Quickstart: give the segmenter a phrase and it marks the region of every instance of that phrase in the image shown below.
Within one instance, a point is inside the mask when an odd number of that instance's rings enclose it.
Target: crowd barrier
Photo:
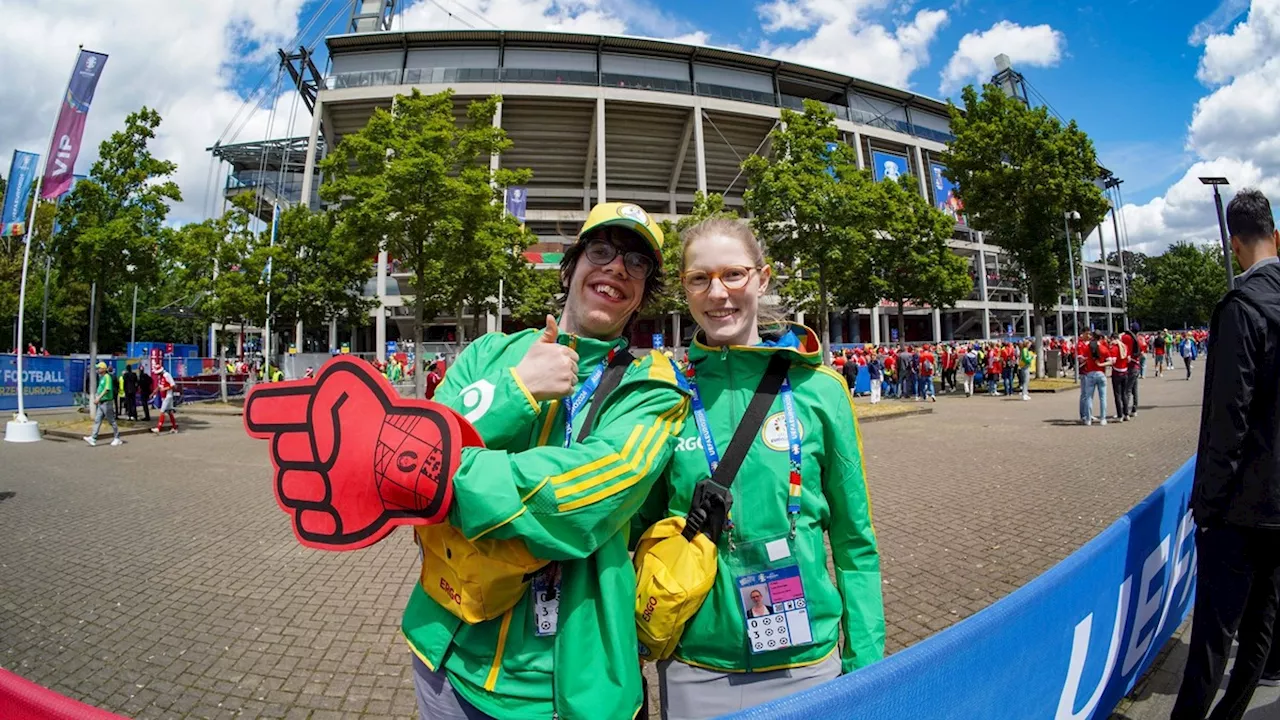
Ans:
[[[866,668],[821,686],[740,713],[733,717],[754,719],[873,718],[1024,720],[1032,719],[1079,720],[1106,718],[1146,670],[1193,606],[1195,570],[1194,523],[1187,508],[1194,465],[1193,457],[1148,497],[1080,549],[1014,593],[944,631]]]

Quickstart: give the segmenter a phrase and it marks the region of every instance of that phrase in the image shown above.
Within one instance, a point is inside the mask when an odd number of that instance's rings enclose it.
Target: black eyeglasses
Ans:
[[[645,253],[637,251],[624,251],[613,243],[602,239],[596,238],[588,241],[585,247],[584,256],[595,266],[605,266],[611,263],[621,253],[627,273],[633,278],[642,280],[651,276],[655,270],[654,259]]]

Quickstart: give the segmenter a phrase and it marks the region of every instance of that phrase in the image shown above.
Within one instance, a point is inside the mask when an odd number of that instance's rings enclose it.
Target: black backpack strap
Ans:
[[[706,533],[713,543],[718,543],[732,504],[732,498],[729,489],[770,409],[790,366],[790,360],[782,353],[774,353],[765,373],[736,429],[732,439],[711,478],[700,482],[695,486],[683,534],[689,541],[699,532]]]
[[[583,442],[590,433],[605,398],[618,387],[628,367],[635,359],[629,350],[625,349],[615,354],[603,375],[600,384],[594,392],[588,413],[581,427],[577,442]]]
[[[725,488],[730,487],[769,411],[778,393],[790,367],[790,359],[783,353],[774,353],[768,365],[766,371],[737,427],[730,443],[723,455],[712,478],[715,483]]]

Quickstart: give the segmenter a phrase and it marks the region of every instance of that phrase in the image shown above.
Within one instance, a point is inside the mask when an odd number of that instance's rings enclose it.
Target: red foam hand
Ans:
[[[313,379],[257,385],[245,400],[244,424],[249,436],[270,441],[270,453],[275,472],[275,496],[280,507],[293,515],[293,528],[299,541],[307,547],[331,550],[359,549],[379,541],[399,525],[428,525],[445,521],[452,502],[452,482],[463,446],[482,446],[479,436],[466,420],[443,405],[428,401],[401,398],[389,382],[362,360],[338,357],[327,363]]]

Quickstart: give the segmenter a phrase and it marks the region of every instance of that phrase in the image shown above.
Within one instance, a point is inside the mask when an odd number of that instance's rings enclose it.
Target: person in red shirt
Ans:
[[[159,421],[157,427],[150,430],[154,434],[158,434],[163,431],[166,415],[171,422],[170,434],[178,434],[178,429],[174,407],[175,382],[170,373],[158,361],[152,363],[152,376],[154,380],[152,396],[160,399],[159,414]]]
[[[884,378],[885,394],[886,397],[895,397],[899,396],[898,387],[897,358],[896,354],[885,350],[883,360],[885,372]]]
[[[1079,411],[1081,423],[1087,426],[1092,424],[1092,396],[1096,389],[1099,400],[1099,412],[1100,424],[1106,425],[1106,378],[1105,371],[1112,363],[1109,346],[1101,335],[1095,337],[1091,331],[1082,331],[1077,348],[1077,360],[1080,364],[1081,388]]]
[[[937,367],[937,357],[929,345],[924,345],[920,354],[921,400],[927,399],[932,402],[936,402],[936,395],[934,385],[934,378]]]
[[[1017,353],[1012,343],[1006,341],[1000,349],[1000,356],[1002,363],[1002,372],[1001,377],[1003,388],[1003,395],[1008,396],[1013,396],[1013,380],[1016,367],[1016,359]]]
[[[997,395],[997,387],[1004,370],[1004,366],[999,347],[994,345],[987,349],[986,376],[991,397]]]

